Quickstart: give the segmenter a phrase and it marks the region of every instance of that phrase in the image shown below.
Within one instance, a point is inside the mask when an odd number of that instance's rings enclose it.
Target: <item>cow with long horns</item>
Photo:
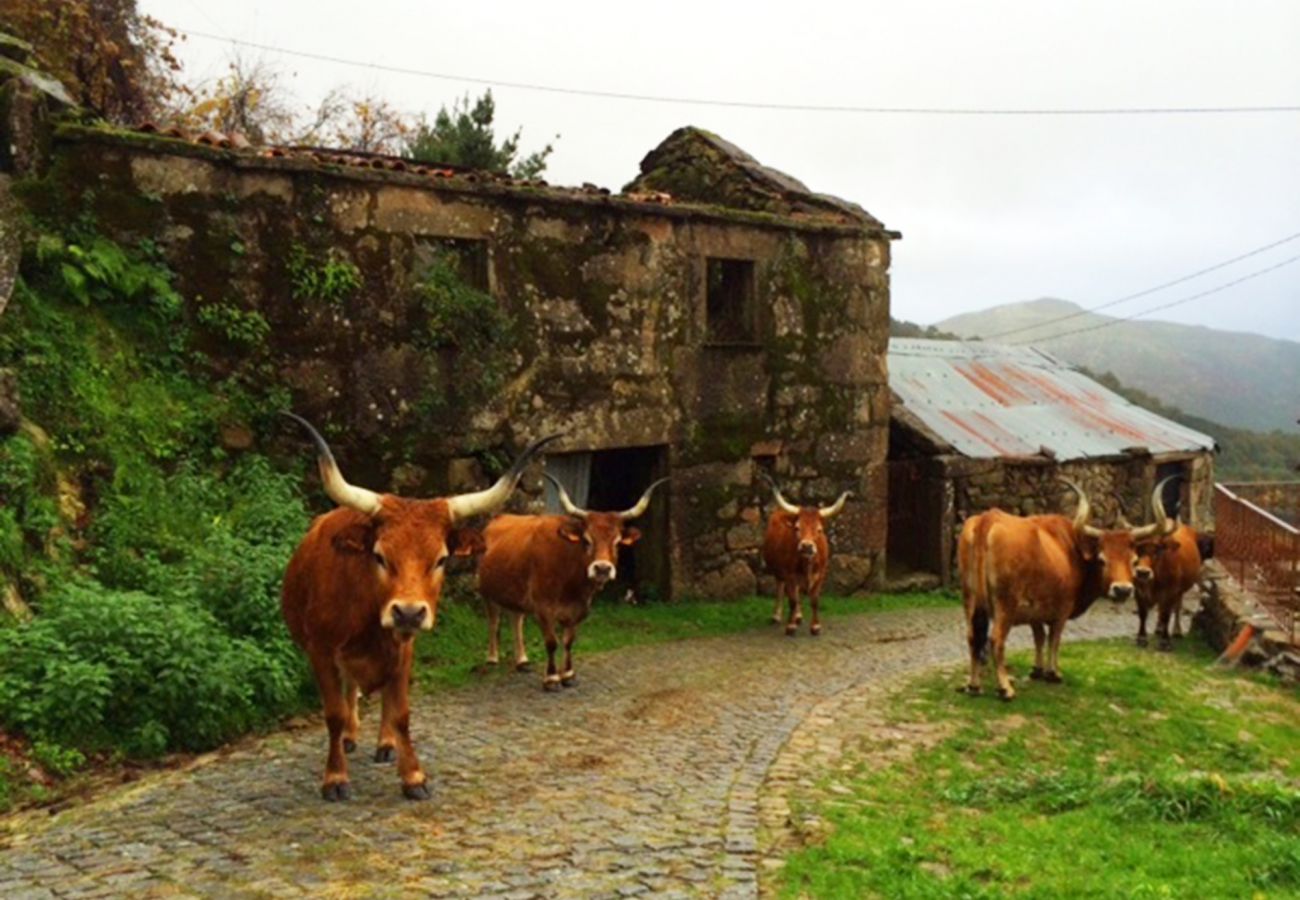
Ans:
[[[507,501],[529,460],[556,435],[532,443],[490,489],[430,500],[410,499],[353,486],[344,479],[327,443],[306,420],[286,412],[309,432],[316,449],[319,469],[326,493],[339,507],[316,518],[288,564],[282,588],[282,612],[291,636],[307,655],[320,690],[330,742],[321,795],[328,801],[347,800],[351,794],[345,754],[355,749],[359,727],[357,704],[359,693],[382,692],[382,707],[376,761],[396,761],[404,796],[415,801],[429,798],[429,789],[409,734],[409,688],[414,635],[434,628],[448,558],[482,550],[482,536],[463,525],[470,518],[497,510]]]
[[[1059,647],[1066,622],[1083,614],[1102,595],[1121,603],[1134,596],[1134,571],[1138,561],[1137,546],[1157,534],[1160,524],[1106,531],[1089,524],[1091,508],[1086,492],[1073,482],[1062,479],[1079,497],[1074,519],[1059,515],[1015,516],[994,508],[965,520],[957,549],[970,657],[970,675],[963,691],[980,694],[981,665],[991,648],[1000,697],[1008,701],[1016,695],[1005,661],[1005,642],[1012,626],[1030,624],[1035,642],[1035,662],[1030,678],[1060,683]]]
[[[1147,618],[1152,607],[1157,610],[1157,650],[1171,651],[1170,618],[1174,620],[1174,636],[1181,637],[1181,610],[1183,596],[1197,583],[1202,565],[1199,537],[1194,529],[1167,515],[1162,499],[1165,484],[1180,476],[1171,476],[1158,484],[1152,494],[1150,504],[1153,520],[1159,528],[1156,533],[1137,546],[1139,560],[1135,568],[1137,611],[1140,625],[1135,643],[1144,647],[1148,645]],[[1121,516],[1120,525],[1131,527]]]
[[[846,490],[832,505],[824,507],[795,505],[785,498],[774,481],[760,472],[771,488],[777,507],[769,517],[762,547],[762,555],[768,570],[777,581],[772,623],[780,624],[782,599],[786,599],[789,608],[784,631],[790,636],[795,635],[802,620],[802,595],[806,595],[811,605],[810,635],[816,636],[821,633],[820,596],[827,574],[831,551],[825,528],[826,523],[841,513],[851,492]]]
[[[618,547],[632,545],[641,537],[639,530],[628,523],[646,513],[654,489],[669,479],[654,481],[632,508],[619,512],[594,512],[578,508],[558,481],[547,474],[559,497],[564,515],[503,515],[492,520],[485,529],[486,548],[478,567],[478,587],[487,605],[489,620],[488,662],[498,662],[500,613],[503,608],[514,615],[516,669],[528,665],[523,643],[523,616],[532,614],[542,631],[548,658],[542,689],[550,691],[575,684],[572,648],[580,624],[587,618],[596,592],[616,577]],[[565,656],[562,670],[555,664],[560,630],[563,634]]]

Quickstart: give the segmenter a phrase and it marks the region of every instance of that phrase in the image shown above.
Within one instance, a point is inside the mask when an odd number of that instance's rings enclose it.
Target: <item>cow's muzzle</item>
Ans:
[[[1153,576],[1153,569],[1143,566],[1138,566],[1134,571],[1136,579],[1140,582],[1148,582],[1152,580]]]
[[[601,585],[605,584],[614,578],[616,574],[616,568],[613,563],[606,561],[595,561],[590,564],[588,568],[588,573],[589,579]]]
[[[432,628],[432,616],[428,604],[424,602],[414,602],[394,601],[388,604],[381,619],[381,624],[385,627],[410,636],[420,630],[428,630]]]
[[[814,558],[817,554],[817,549],[815,544],[810,541],[804,541],[799,544],[798,551],[800,555],[808,559]]]
[[[1133,596],[1134,590],[1133,585],[1129,583],[1113,583],[1110,589],[1109,596],[1112,601],[1119,602],[1123,602],[1129,599]]]

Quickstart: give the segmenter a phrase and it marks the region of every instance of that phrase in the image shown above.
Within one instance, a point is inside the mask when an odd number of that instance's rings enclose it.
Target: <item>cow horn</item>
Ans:
[[[316,447],[318,465],[326,494],[337,504],[368,515],[375,515],[382,507],[381,495],[369,490],[351,485],[343,477],[328,445],[322,436],[307,420],[289,411],[283,411],[283,414],[301,424],[309,433]]]
[[[800,513],[800,508],[796,505],[789,502],[781,493],[774,479],[764,471],[760,469],[759,474],[768,484],[771,487],[775,501],[781,509],[787,513],[796,514]]]
[[[652,493],[656,487],[670,480],[669,478],[665,477],[654,482],[650,485],[635,505],[629,509],[618,514],[621,520],[626,520],[635,519],[643,514],[646,510],[649,504]]]
[[[1177,528],[1177,523],[1168,517],[1163,502],[1163,493],[1165,485],[1180,476],[1169,476],[1157,484],[1151,496],[1151,505],[1154,521],[1148,525],[1137,528],[1131,529],[1132,540],[1143,540],[1156,536],[1163,537],[1172,533]]]
[[[1061,478],[1060,480],[1073,490],[1079,498],[1077,510],[1073,522],[1075,529],[1091,537],[1098,537],[1102,534],[1102,530],[1088,524],[1091,508],[1086,492],[1077,484],[1069,479]]]
[[[563,485],[555,478],[548,473],[543,472],[543,477],[550,481],[557,491],[561,506],[567,514],[575,517],[584,518],[587,516],[587,511],[575,505]]]
[[[477,515],[492,512],[505,504],[527,465],[541,448],[563,436],[562,433],[547,436],[531,443],[515,460],[509,469],[497,481],[492,487],[481,491],[457,495],[446,499],[453,521],[458,521]]]
[[[852,495],[852,491],[846,491],[840,495],[835,503],[827,507],[820,507],[819,512],[820,516],[825,520],[831,519],[838,515],[842,510],[847,499]]]

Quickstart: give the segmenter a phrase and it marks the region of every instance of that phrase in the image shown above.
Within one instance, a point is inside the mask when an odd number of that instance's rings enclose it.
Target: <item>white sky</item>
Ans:
[[[1295,0],[1090,0],[925,0],[784,4],[761,2],[400,2],[396,0],[140,0],[140,8],[175,26],[294,49],[457,75],[644,94],[819,105],[985,107],[1141,107],[1300,104],[1300,3]],[[894,246],[893,315],[923,323],[1005,302],[1055,295],[1091,306],[1147,288],[1300,231],[1300,113],[1200,116],[1028,117],[921,117],[732,109],[587,98],[496,87],[498,135],[522,126],[527,151],[560,134],[546,177],[559,185],[590,181],[617,189],[635,176],[641,157],[677,126],[704,126],[817,189],[857,201],[905,237]],[[1159,313],[1155,317],[1300,340],[1300,266],[1299,262],[1239,287]],[[483,87],[241,50],[279,64],[306,106],[338,83],[383,96],[400,109],[432,114],[455,97]],[[1300,253],[1298,240],[1190,283],[1106,310],[1124,316],[1206,289]],[[232,46],[192,37],[181,51],[192,80],[220,75]]]

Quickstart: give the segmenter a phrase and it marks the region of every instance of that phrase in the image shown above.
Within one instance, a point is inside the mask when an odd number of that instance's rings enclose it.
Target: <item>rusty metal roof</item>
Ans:
[[[888,357],[890,386],[898,401],[941,441],[966,457],[981,458],[1039,455],[1045,447],[1060,461],[1116,455],[1140,447],[1155,455],[1214,450],[1215,439],[1134,405],[1048,353],[1031,347],[967,342],[891,338]]]

